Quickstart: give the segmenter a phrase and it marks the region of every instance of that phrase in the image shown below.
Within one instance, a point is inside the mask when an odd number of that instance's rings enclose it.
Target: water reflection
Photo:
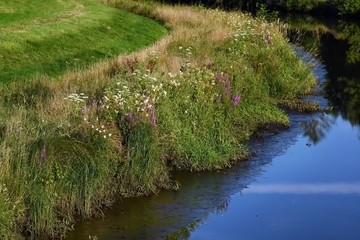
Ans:
[[[324,65],[327,71],[326,80],[322,85],[324,91],[324,95],[329,101],[330,105],[337,110],[336,114],[341,115],[344,119],[349,120],[353,126],[360,125],[360,43],[360,23],[329,20],[325,19],[315,19],[308,17],[292,18],[285,20],[297,29],[302,29],[301,45],[308,51],[318,56]],[[294,36],[293,32],[290,33]]]
[[[335,123],[336,119],[334,116],[327,114],[323,113],[325,114],[322,114],[318,117],[306,122],[301,123],[301,125],[304,129],[304,136],[305,136],[309,137],[310,141],[315,145],[320,141],[325,138],[326,134],[330,129],[333,124]]]
[[[257,193],[262,194],[269,193],[292,194],[360,194],[360,182],[347,183],[343,183],[285,183],[274,184],[254,185],[244,191],[244,193]]]

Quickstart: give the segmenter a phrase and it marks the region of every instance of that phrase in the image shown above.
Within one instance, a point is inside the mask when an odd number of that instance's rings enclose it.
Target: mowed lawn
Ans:
[[[126,54],[148,46],[167,33],[166,28],[154,20],[106,6],[93,0],[8,0],[0,2],[0,83],[6,83],[24,81],[28,81],[34,77],[44,75],[54,77],[69,69],[84,67],[103,59],[111,58],[120,54]]]

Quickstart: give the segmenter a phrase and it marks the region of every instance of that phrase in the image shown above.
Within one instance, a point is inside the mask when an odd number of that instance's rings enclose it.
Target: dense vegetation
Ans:
[[[246,14],[194,7],[160,5],[149,1],[103,0],[103,4],[150,17],[165,24],[172,32],[152,46],[140,52],[106,60],[82,69],[68,71],[55,78],[41,75],[2,87],[0,130],[0,239],[13,239],[26,237],[33,239],[60,238],[69,230],[77,217],[84,218],[101,215],[101,208],[112,203],[116,195],[127,196],[156,193],[160,188],[177,189],[177,183],[171,181],[170,174],[173,169],[200,170],[210,170],[227,167],[236,161],[247,158],[246,142],[258,129],[274,125],[288,127],[289,123],[286,113],[277,106],[294,101],[298,104],[298,98],[311,91],[316,82],[309,69],[298,57],[285,38],[286,26],[279,22],[267,22],[264,18],[253,19]],[[51,31],[40,39],[56,39]],[[95,37],[99,32],[87,31],[88,37]],[[45,55],[57,59],[56,50]],[[119,45],[127,44],[128,38],[117,41]],[[144,29],[140,28],[134,38],[144,33]],[[120,10],[119,15],[130,16],[125,12]],[[13,30],[23,25],[14,23]],[[86,5],[87,0],[75,1]],[[19,41],[14,34],[13,43]],[[64,32],[70,26],[64,25]],[[88,9],[90,15],[95,10]]]
[[[203,4],[207,6],[214,7],[219,7],[229,9],[242,9],[254,13],[263,5],[274,10],[279,10],[283,12],[302,12],[313,13],[319,15],[326,15],[348,17],[360,17],[360,2],[357,0],[200,0],[160,0],[158,1],[170,3],[197,4]]]

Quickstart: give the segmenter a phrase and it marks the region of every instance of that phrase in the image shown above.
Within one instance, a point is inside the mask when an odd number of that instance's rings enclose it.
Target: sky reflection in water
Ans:
[[[243,193],[255,193],[264,194],[269,193],[292,194],[360,194],[360,182],[354,182],[352,183],[290,183],[268,184],[263,184],[252,186],[243,191]]]

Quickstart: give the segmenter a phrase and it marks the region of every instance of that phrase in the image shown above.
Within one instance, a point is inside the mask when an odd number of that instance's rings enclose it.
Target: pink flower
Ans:
[[[238,96],[234,96],[232,100],[234,106],[235,106],[240,102],[242,95],[236,95]]]

